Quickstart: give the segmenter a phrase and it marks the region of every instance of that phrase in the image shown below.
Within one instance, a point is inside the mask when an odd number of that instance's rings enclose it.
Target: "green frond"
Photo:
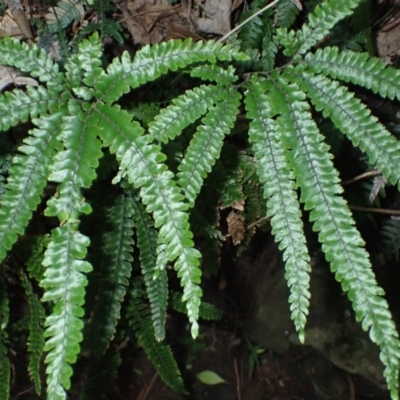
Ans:
[[[73,220],[77,220],[81,212],[87,214],[91,212],[91,206],[83,200],[80,188],[89,188],[96,177],[95,169],[99,166],[99,160],[102,155],[101,148],[101,141],[97,138],[99,127],[91,124],[87,120],[87,114],[82,109],[77,102],[71,100],[69,104],[69,111],[70,115],[63,118],[61,129],[60,140],[63,142],[65,149],[56,155],[51,170],[49,180],[60,183],[57,189],[57,196],[49,200],[45,215],[50,216],[57,216],[62,223],[69,219]]]
[[[296,18],[299,13],[299,10],[293,1],[289,0],[280,0],[277,5],[277,26],[284,28],[288,28],[295,22]]]
[[[162,341],[165,337],[165,326],[166,312],[168,297],[168,279],[166,270],[157,268],[157,244],[158,236],[150,217],[145,211],[144,207],[138,199],[133,197],[133,216],[135,223],[135,227],[138,247],[140,252],[140,264],[146,287],[147,293],[151,308],[151,314],[156,341]]]
[[[67,28],[73,21],[79,21],[84,13],[84,9],[82,4],[82,0],[62,0],[58,2],[56,7],[50,7],[48,12],[45,16],[50,29],[53,32]]]
[[[77,59],[80,63],[81,67],[84,71],[83,80],[82,80],[87,86],[92,87],[94,86],[96,82],[100,77],[102,70],[102,65],[101,58],[103,54],[103,50],[97,32],[88,39],[79,44],[79,50],[77,54]]]
[[[17,240],[17,236],[23,233],[32,215],[32,211],[36,209],[41,200],[41,195],[46,184],[46,180],[48,176],[52,160],[60,146],[57,137],[63,113],[58,111],[50,116],[43,116],[39,119],[32,121],[39,127],[31,130],[29,136],[25,139],[23,145],[18,148],[19,153],[13,158],[13,166],[10,168],[6,192],[2,195],[0,206],[0,260],[3,260],[7,252]]]
[[[186,393],[178,366],[170,347],[168,345],[158,342],[155,338],[151,319],[149,311],[144,302],[139,290],[134,283],[131,293],[131,300],[128,306],[127,318],[130,324],[139,340],[139,342],[145,351],[149,359],[153,364],[163,381],[171,387],[175,392],[183,394]]]
[[[118,370],[122,362],[120,353],[114,346],[110,346],[103,357],[100,360],[94,359],[90,364],[86,380],[79,396],[79,400],[100,400],[111,398],[106,394],[111,385],[115,380],[117,376]]]
[[[11,367],[10,362],[8,358],[8,350],[6,345],[8,336],[6,330],[9,320],[9,303],[5,286],[2,278],[0,276],[0,397],[3,399],[10,399],[10,385]]]
[[[400,243],[400,220],[396,219],[389,219],[385,224],[380,231],[380,235],[382,239],[382,246],[381,250],[384,255],[389,258],[393,257],[397,260],[399,259]]]
[[[336,23],[352,13],[361,0],[325,0],[319,5],[317,5],[313,12],[308,15],[309,23],[303,25],[301,29],[295,32],[281,28],[277,30],[278,41],[285,47],[284,54],[287,56],[292,56],[296,54],[304,54],[312,47],[327,36]]]
[[[169,106],[161,110],[160,114],[155,117],[153,121],[149,123],[149,134],[155,141],[166,143],[171,140],[180,135],[184,129],[203,115],[217,100],[217,96],[222,90],[221,86],[207,85],[202,85],[191,90],[188,90],[182,95],[174,99]]]
[[[39,396],[41,393],[41,362],[44,346],[44,338],[43,333],[44,331],[45,311],[37,295],[33,291],[32,286],[24,272],[20,271],[20,279],[29,303],[30,310],[29,321],[29,330],[28,345],[29,361],[28,370],[35,387],[36,392]]]
[[[202,302],[200,306],[200,318],[207,320],[220,320],[222,316],[221,311],[211,304],[206,302]],[[171,304],[173,309],[181,313],[185,313],[185,305],[182,299],[181,293],[173,292],[171,298]]]
[[[371,90],[383,97],[387,97],[391,99],[397,98],[400,101],[400,71],[388,65],[378,58],[371,58],[368,53],[360,53],[347,50],[339,52],[336,47],[328,47],[326,48],[317,50],[314,54],[308,53],[305,58],[307,62],[307,69],[316,74],[322,74],[327,75],[334,79],[338,79],[356,84]]]
[[[140,190],[140,196],[146,207],[146,211],[153,214],[156,228],[159,228],[159,245],[165,245],[165,260],[171,262],[175,261],[174,266],[184,291],[184,299],[187,303],[188,316],[191,323],[193,336],[197,336],[198,331],[197,318],[202,292],[199,286],[201,273],[199,266],[200,253],[193,247],[192,233],[189,227],[187,208],[183,201],[183,197],[173,179],[173,175],[164,164],[165,157],[161,152],[159,147],[151,143],[150,135],[143,135],[143,128],[136,122],[131,120],[131,116],[116,106],[109,107],[99,103],[96,107],[88,122],[90,126],[100,127],[99,133],[105,145],[110,147],[110,152],[115,153],[120,164],[120,172],[119,177],[126,175],[130,183]]]
[[[6,37],[0,41],[0,64],[16,67],[22,71],[28,73],[42,82],[47,82],[48,87],[53,86],[58,92],[62,91],[62,84],[64,80],[64,76],[62,72],[60,72],[57,64],[46,54],[44,50],[40,50],[35,46],[29,46],[25,43],[13,38]]]
[[[357,320],[361,322],[364,330],[370,330],[370,339],[381,347],[380,357],[386,367],[384,375],[393,398],[397,398],[400,351],[400,342],[386,301],[383,297],[384,291],[378,286],[362,239],[356,228],[350,211],[344,199],[338,195],[342,193],[339,176],[331,161],[332,157],[313,119],[304,94],[297,85],[288,85],[281,79],[279,85],[284,102],[280,102],[279,108],[282,114],[278,119],[278,123],[281,127],[282,139],[288,149],[292,149],[289,160],[301,190],[301,200],[305,205],[305,209],[310,211],[310,219],[314,224],[314,230],[319,232],[319,239],[332,271],[351,301]],[[337,92],[337,97],[343,95]]]
[[[276,114],[274,100],[274,93],[270,94],[272,87],[269,83],[257,79],[253,79],[246,94],[245,102],[247,114],[251,120],[249,132],[249,140],[252,145],[257,161],[257,170],[260,181],[264,186],[264,197],[267,201],[267,216],[271,217],[270,221],[272,228],[272,232],[282,251],[285,264],[285,274],[291,293],[289,300],[291,306],[292,318],[301,341],[304,341],[304,332],[308,311],[310,294],[309,287],[310,259],[306,244],[301,217],[300,208],[295,189],[294,175],[287,163],[288,151],[281,141],[283,130],[272,118]]]
[[[45,113],[48,110],[56,112],[60,105],[65,104],[66,100],[63,101],[60,97],[59,93],[52,88],[47,90],[43,86],[35,87],[27,85],[25,90],[15,89],[11,92],[7,91],[5,93],[0,95],[0,131],[6,131],[11,127],[15,126],[20,123],[28,121],[29,118],[34,118]]]
[[[131,197],[123,194],[115,199],[114,205],[105,211],[104,222],[109,227],[109,231],[104,235],[102,244],[103,254],[102,262],[100,268],[100,280],[95,310],[90,320],[89,333],[85,339],[86,346],[99,360],[108,347],[114,335],[117,323],[120,318],[121,303],[123,302],[131,273],[133,257],[132,257],[134,241],[133,240],[133,222],[132,218],[133,212],[133,202]]]
[[[106,18],[102,18],[100,22],[91,23],[83,28],[79,33],[79,37],[84,37],[89,35],[94,32],[99,32],[102,38],[109,36],[116,40],[117,42],[122,44],[124,40],[123,36],[121,35],[122,29],[122,25],[112,19]]]
[[[238,78],[235,74],[235,68],[230,65],[225,68],[222,68],[214,64],[206,64],[200,65],[195,67],[190,70],[190,76],[200,78],[200,79],[215,82],[220,85],[228,85],[236,82]]]
[[[35,237],[34,242],[31,246],[31,252],[25,263],[27,269],[31,278],[35,278],[39,282],[43,278],[44,268],[42,264],[44,257],[44,252],[48,245],[50,240],[50,234],[46,234],[44,235]]]
[[[230,132],[234,125],[240,102],[241,94],[234,89],[220,93],[219,97],[220,101],[210,110],[202,120],[202,124],[197,129],[191,141],[184,158],[179,166],[178,183],[182,188],[191,208],[194,204],[195,200],[200,191],[202,185],[205,178],[219,157],[225,136]]]
[[[218,60],[225,61],[229,61],[233,59],[242,60],[247,59],[246,55],[242,53],[234,47],[229,45],[224,46],[216,42],[210,41],[192,43],[190,39],[183,41],[177,40],[164,42],[150,46],[145,46],[135,54],[133,61],[127,51],[122,55],[121,60],[117,58],[108,66],[107,71],[103,73],[95,85],[96,95],[99,99],[109,104],[113,102],[130,90],[148,82],[153,81],[169,71],[176,71],[196,62],[207,61],[214,64]]]
[[[371,115],[369,110],[366,106],[344,87],[337,82],[329,79],[321,75],[311,75],[304,72],[302,75],[303,82],[300,86],[305,90],[318,111],[322,110],[324,116],[329,118],[334,122],[335,126],[343,132],[352,142],[355,146],[359,146],[367,155],[371,164],[376,166],[382,173],[383,177],[394,184],[399,183],[400,175],[398,168],[400,161],[400,142],[386,130],[384,126],[378,122],[377,118]]]
[[[70,378],[73,372],[71,365],[75,363],[80,349],[79,344],[82,340],[83,318],[84,313],[83,306],[87,279],[84,273],[90,272],[92,268],[88,262],[83,261],[89,245],[89,239],[77,231],[77,223],[68,221],[60,227],[53,229],[50,242],[45,254],[43,264],[46,268],[43,279],[39,284],[45,291],[42,301],[49,301],[54,304],[53,313],[46,318],[45,324],[46,328],[44,335],[47,339],[44,350],[48,353],[45,360],[47,364],[47,398],[53,400],[66,400],[66,390],[70,389]]]

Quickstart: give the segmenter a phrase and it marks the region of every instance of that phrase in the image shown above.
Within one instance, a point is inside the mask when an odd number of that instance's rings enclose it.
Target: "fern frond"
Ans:
[[[89,333],[85,339],[85,342],[92,353],[99,359],[102,357],[114,335],[116,325],[120,317],[121,304],[125,296],[131,272],[133,258],[132,255],[134,242],[133,238],[132,199],[126,195],[121,195],[116,198],[113,206],[106,210],[104,219],[109,231],[104,235],[102,247],[103,251],[103,256],[100,273],[100,281],[95,310],[93,315],[90,320]]]
[[[371,58],[368,53],[359,53],[346,50],[339,53],[337,47],[329,47],[317,50],[314,54],[308,53],[305,58],[307,62],[307,69],[316,74],[322,73],[329,76],[334,79],[338,79],[356,84],[371,90],[383,97],[387,97],[391,99],[397,98],[400,101],[400,71],[388,65],[378,58]]]
[[[51,235],[47,234],[42,236],[38,236],[34,239],[34,243],[31,244],[31,252],[29,256],[25,262],[26,267],[29,273],[29,276],[36,279],[36,281],[40,282],[43,276],[44,270],[42,263],[44,258],[44,252],[48,245],[50,240],[50,236]]]
[[[57,191],[58,196],[49,200],[45,215],[52,216],[57,216],[62,223],[69,219],[73,221],[78,219],[80,213],[88,214],[92,211],[90,205],[83,200],[80,188],[89,188],[96,176],[95,168],[99,165],[99,160],[102,155],[101,148],[101,141],[97,138],[98,131],[98,127],[89,123],[86,119],[86,114],[76,101],[70,101],[69,106],[69,110],[70,116],[65,116],[63,120],[62,129],[60,136],[60,140],[64,143],[65,149],[56,155],[49,179],[55,182],[60,182]]]
[[[123,54],[120,60],[116,58],[108,67],[106,72],[103,73],[95,85],[96,95],[99,99],[109,104],[113,102],[131,89],[135,88],[147,82],[153,81],[169,71],[176,71],[196,62],[207,61],[215,64],[217,60],[228,61],[233,59],[242,60],[247,59],[247,56],[232,46],[228,45],[223,46],[217,42],[209,41],[192,43],[190,39],[183,41],[178,40],[165,42],[151,46],[145,46],[135,54],[133,62],[127,52]]]
[[[46,180],[48,176],[52,160],[60,146],[57,137],[63,112],[54,113],[50,116],[44,116],[40,119],[32,121],[39,127],[30,131],[30,135],[24,140],[24,144],[18,148],[20,153],[13,160],[13,165],[10,169],[6,192],[3,195],[1,199],[0,216],[0,260],[3,260],[8,250],[10,250],[16,240],[18,235],[23,233],[32,215],[32,211],[36,209],[41,200],[40,196],[46,184]]]
[[[59,106],[66,103],[67,100],[60,99],[59,93],[51,88],[48,90],[41,86],[36,88],[32,86],[28,85],[25,90],[15,89],[10,92],[6,92],[0,96],[0,131],[6,131],[11,127],[15,126],[20,123],[25,122],[30,118],[34,118],[45,113],[48,110],[55,112]]]
[[[206,80],[218,83],[220,85],[228,85],[236,82],[238,78],[235,74],[235,68],[230,65],[225,68],[222,68],[214,64],[206,64],[204,65],[200,65],[195,67],[190,70],[190,76],[199,78],[203,80]]]
[[[39,396],[41,393],[41,373],[40,375],[41,362],[44,346],[43,328],[45,319],[45,311],[37,295],[33,291],[32,286],[24,272],[20,271],[20,279],[29,303],[30,310],[29,321],[29,332],[28,343],[29,361],[28,370],[35,387],[36,392]]]
[[[99,360],[95,359],[90,365],[86,380],[79,397],[79,400],[101,400],[105,398],[108,399],[107,390],[109,390],[112,383],[117,377],[118,368],[121,364],[121,357],[119,351],[116,350],[114,346],[110,346],[104,356]]]
[[[397,260],[399,259],[400,243],[400,220],[396,219],[391,219],[387,221],[380,231],[380,235],[382,239],[382,247],[381,251],[389,258],[393,257]]]
[[[284,101],[279,102],[280,111],[283,115],[278,118],[278,122],[281,126],[282,138],[287,148],[292,149],[289,160],[301,190],[301,200],[305,205],[305,209],[310,211],[310,219],[314,224],[314,230],[319,232],[319,241],[333,272],[351,301],[357,320],[361,322],[364,330],[370,330],[370,338],[381,348],[380,359],[386,367],[384,375],[393,398],[397,398],[400,351],[400,342],[386,301],[383,297],[384,291],[378,286],[362,239],[354,224],[353,218],[343,198],[338,196],[342,191],[338,174],[331,161],[329,149],[312,118],[308,103],[304,101],[305,95],[297,85],[288,85],[282,79],[279,83]],[[335,97],[340,97],[342,93],[337,93]]]
[[[82,340],[83,323],[81,319],[84,314],[83,305],[87,280],[84,274],[90,272],[92,268],[88,262],[81,260],[85,257],[90,240],[77,231],[78,223],[69,221],[57,228],[53,229],[51,236],[51,241],[45,253],[43,264],[46,268],[43,279],[39,284],[45,291],[42,301],[50,301],[55,305],[52,314],[46,318],[45,324],[46,328],[44,335],[47,339],[44,350],[48,353],[45,360],[47,364],[47,398],[53,400],[66,400],[66,391],[71,387],[70,378],[73,372],[71,365],[75,363],[80,349],[79,344]]]
[[[245,98],[247,114],[252,120],[250,124],[249,136],[257,161],[257,170],[260,181],[264,186],[264,197],[267,201],[267,216],[271,218],[272,232],[282,251],[285,263],[286,277],[291,293],[289,300],[291,304],[291,316],[299,335],[300,341],[304,342],[304,332],[310,297],[309,285],[310,259],[306,244],[298,199],[295,189],[294,177],[286,161],[288,151],[282,143],[281,138],[283,132],[280,127],[272,118],[275,114],[272,102],[273,97],[268,94],[272,87],[267,82],[253,79]]]
[[[166,143],[181,134],[184,129],[203,115],[215,103],[217,94],[223,89],[219,86],[209,85],[202,85],[191,90],[188,90],[182,95],[174,99],[169,106],[161,110],[160,114],[155,117],[153,121],[149,123],[149,135],[158,142]]]
[[[281,28],[277,30],[277,35],[280,43],[285,47],[284,54],[287,56],[292,56],[296,54],[304,54],[312,47],[327,36],[336,23],[352,13],[361,0],[325,0],[319,5],[317,5],[313,12],[308,15],[309,23],[303,25],[301,29],[295,32]]]
[[[371,164],[376,166],[382,173],[383,177],[394,184],[399,183],[400,175],[398,169],[400,161],[400,142],[386,130],[384,126],[378,122],[377,118],[371,115],[369,110],[366,106],[344,87],[322,75],[314,76],[303,72],[302,77],[303,81],[302,88],[306,91],[317,110],[322,111],[324,116],[330,118],[338,129],[345,133],[355,146],[359,146],[367,155]]]
[[[200,306],[200,318],[207,320],[217,320],[221,319],[222,315],[221,311],[211,304],[206,302],[202,302]],[[185,313],[185,306],[182,300],[182,294],[175,292],[173,292],[171,298],[171,304],[173,309],[181,313]]]
[[[8,324],[9,318],[9,303],[5,286],[2,278],[0,276],[0,397],[4,399],[10,399],[10,373],[11,369],[10,362],[8,358],[8,350],[6,345],[8,336],[6,330]]]
[[[295,22],[296,18],[299,13],[299,10],[293,1],[289,0],[280,0],[277,5],[277,26],[284,28],[288,28]]]
[[[172,262],[176,260],[174,265],[184,291],[184,299],[187,303],[188,316],[191,323],[193,336],[197,336],[198,330],[198,309],[202,293],[199,286],[201,273],[199,266],[200,253],[193,246],[192,233],[189,228],[188,216],[186,212],[187,207],[183,202],[183,198],[173,180],[172,174],[163,163],[165,156],[160,152],[160,148],[152,143],[149,135],[143,135],[143,130],[137,122],[132,122],[129,114],[123,111],[117,106],[111,107],[98,103],[88,124],[101,127],[100,134],[106,146],[110,146],[110,152],[115,153],[120,164],[120,176],[127,175],[129,182],[140,189],[140,195],[148,213],[152,213],[155,221],[155,227],[159,229],[159,245],[165,245],[165,260]]]
[[[44,50],[40,50],[35,46],[30,47],[27,44],[16,39],[6,37],[0,41],[0,64],[16,67],[22,71],[28,73],[42,82],[47,83],[48,87],[52,86],[56,91],[61,92],[63,89],[62,84],[64,80],[64,74],[59,71],[58,64],[53,61],[45,52]]]
[[[205,178],[210,171],[216,160],[219,156],[223,144],[224,138],[230,131],[234,125],[240,102],[240,93],[233,89],[221,93],[220,99],[225,101],[219,102],[206,114],[192,139],[182,162],[179,166],[178,183],[182,188],[191,208],[192,207]]]
[[[64,29],[74,21],[79,21],[84,13],[84,9],[82,4],[82,0],[63,0],[58,2],[56,7],[50,7],[48,12],[45,16],[46,19],[51,31],[55,32],[59,29]]]
[[[127,318],[130,324],[144,349],[149,359],[154,365],[162,380],[172,388],[175,392],[183,394],[186,393],[178,366],[170,347],[167,345],[156,341],[153,330],[152,323],[149,311],[143,301],[142,295],[140,290],[135,282],[131,291],[131,300],[128,306]]]
[[[157,243],[158,235],[150,218],[146,213],[142,204],[134,196],[133,201],[133,216],[135,224],[137,243],[140,253],[140,264],[146,287],[147,293],[151,308],[151,314],[156,341],[162,341],[165,337],[165,326],[166,312],[168,297],[168,279],[166,270],[160,270],[157,266]]]

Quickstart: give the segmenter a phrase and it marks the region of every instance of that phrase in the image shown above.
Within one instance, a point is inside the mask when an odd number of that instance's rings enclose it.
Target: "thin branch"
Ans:
[[[376,176],[381,175],[381,172],[377,170],[371,170],[373,171],[368,171],[355,177],[343,182],[342,181],[342,185],[347,185],[367,177]]]
[[[267,5],[260,10],[256,12],[256,13],[252,15],[240,24],[226,34],[217,41],[217,43],[219,43],[223,42],[230,36],[237,31],[251,20],[265,11],[270,8],[271,8],[276,5],[279,1],[280,0],[276,0],[271,3]]]

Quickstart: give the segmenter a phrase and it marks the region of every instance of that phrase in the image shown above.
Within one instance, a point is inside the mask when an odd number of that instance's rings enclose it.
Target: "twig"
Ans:
[[[369,212],[374,213],[378,213],[390,215],[395,215],[400,216],[400,210],[386,209],[370,207],[357,206],[353,205],[349,205],[349,208],[353,210]]]
[[[376,176],[381,175],[381,172],[377,170],[372,170],[374,171],[368,171],[355,177],[343,182],[342,181],[342,185],[347,185],[367,177]]]
[[[226,34],[218,40],[217,39],[217,43],[220,43],[224,41],[230,36],[251,20],[268,9],[271,8],[276,5],[279,1],[280,0],[276,0],[271,3],[267,5],[260,10],[256,12],[256,13],[252,15],[240,24]]]
[[[239,375],[238,370],[237,361],[235,357],[234,361],[234,365],[236,380],[236,385],[237,395],[238,400],[241,400],[241,384]]]

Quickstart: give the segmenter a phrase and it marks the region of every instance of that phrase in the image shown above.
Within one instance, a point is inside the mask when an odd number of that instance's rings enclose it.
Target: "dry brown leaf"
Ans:
[[[234,246],[240,244],[244,237],[244,234],[246,230],[244,223],[245,219],[243,215],[240,215],[236,213],[232,210],[229,214],[226,219],[228,226],[228,233],[231,235]]]

